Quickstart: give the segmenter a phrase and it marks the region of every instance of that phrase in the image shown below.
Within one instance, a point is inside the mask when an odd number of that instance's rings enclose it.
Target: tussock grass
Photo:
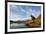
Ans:
[[[41,16],[38,16],[40,17],[33,19],[35,20],[27,20],[25,25],[29,27],[40,27],[41,25]]]

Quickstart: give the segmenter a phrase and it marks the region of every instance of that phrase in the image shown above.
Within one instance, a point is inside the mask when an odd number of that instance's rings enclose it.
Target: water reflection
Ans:
[[[26,28],[27,26],[23,23],[12,23],[10,26],[11,29],[20,28]]]

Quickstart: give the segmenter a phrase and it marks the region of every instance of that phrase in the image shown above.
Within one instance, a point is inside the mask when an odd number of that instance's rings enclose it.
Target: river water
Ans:
[[[10,25],[10,29],[22,28],[27,28],[27,26],[23,23],[13,23],[11,24]]]

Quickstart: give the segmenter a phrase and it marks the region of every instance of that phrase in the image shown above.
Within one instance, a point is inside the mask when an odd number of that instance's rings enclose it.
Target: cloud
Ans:
[[[35,11],[37,10],[32,10],[35,12],[32,12],[32,15],[36,18],[40,15],[41,11],[39,9],[36,13]]]
[[[37,18],[40,14],[40,8],[37,6],[25,6],[21,5],[23,6],[17,5],[10,5],[10,20],[16,21],[19,20],[25,20],[32,19],[31,16],[32,15]]]

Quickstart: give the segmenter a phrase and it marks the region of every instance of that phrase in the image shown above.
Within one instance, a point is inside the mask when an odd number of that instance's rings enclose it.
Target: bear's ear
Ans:
[[[31,16],[33,21],[35,18],[32,14]]]

